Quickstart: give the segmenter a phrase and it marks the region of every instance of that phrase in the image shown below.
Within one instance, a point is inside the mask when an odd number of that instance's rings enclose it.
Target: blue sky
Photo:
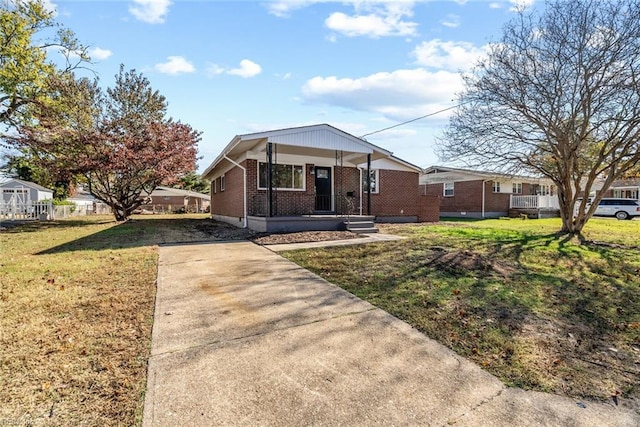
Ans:
[[[347,1],[301,0],[275,1],[192,1],[174,0],[80,1],[47,0],[57,12],[56,20],[74,31],[80,40],[89,46],[93,61],[92,68],[106,87],[112,85],[121,63],[144,74],[169,103],[169,115],[203,132],[198,169],[202,172],[235,135],[326,122],[357,137],[452,106],[455,94],[462,89],[460,71],[467,71],[484,51],[488,42],[499,39],[503,24],[512,17],[516,6],[534,7],[534,0]],[[365,137],[371,142],[391,151],[397,156],[422,167],[440,163],[434,151],[435,140],[447,122],[448,112]]]

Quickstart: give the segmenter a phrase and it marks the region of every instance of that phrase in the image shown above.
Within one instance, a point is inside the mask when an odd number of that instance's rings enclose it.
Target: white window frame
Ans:
[[[289,166],[292,168],[301,168],[302,172],[302,187],[298,188],[290,187],[292,188],[282,187],[274,187],[274,190],[281,191],[299,191],[303,192],[306,191],[306,166],[299,164],[277,164],[283,166]],[[267,166],[267,162],[258,162],[257,179],[257,186],[258,190],[266,190],[269,188],[260,186],[260,171],[261,165]],[[292,171],[292,186],[295,182],[295,171]],[[276,166],[276,164],[273,165]]]
[[[369,181],[374,183],[371,190],[371,194],[379,194],[380,181],[379,178],[379,169],[370,169],[371,181]],[[362,185],[363,193],[367,195],[367,180],[366,169],[362,176],[363,180]]]
[[[454,197],[455,193],[455,185],[454,181],[449,183],[443,183],[443,196],[446,197]],[[447,193],[450,192],[450,194]]]
[[[515,182],[513,183],[512,184],[512,194],[522,194],[523,188],[523,186],[521,182]]]
[[[223,173],[220,178],[220,190],[221,192],[225,191],[225,176]]]
[[[501,191],[501,183],[498,181],[493,181],[492,186],[492,192],[495,193],[500,193]]]

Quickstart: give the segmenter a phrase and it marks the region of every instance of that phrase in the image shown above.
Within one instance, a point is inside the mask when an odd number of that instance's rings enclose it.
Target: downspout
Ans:
[[[485,185],[488,180],[483,180],[482,183],[482,215],[481,215],[484,220],[485,217]]]
[[[248,228],[247,207],[247,173],[246,168],[230,158],[225,154],[224,158],[236,166],[242,169],[243,173],[243,207],[244,215],[243,224],[243,228]]]

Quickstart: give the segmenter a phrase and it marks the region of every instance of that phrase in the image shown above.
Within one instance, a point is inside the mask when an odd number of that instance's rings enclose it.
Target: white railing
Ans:
[[[0,201],[0,220],[24,220],[53,219],[53,204],[51,200],[36,202],[26,201],[28,202],[19,202],[13,199],[8,202]]]
[[[559,209],[559,201],[557,195],[510,195],[510,209]]]

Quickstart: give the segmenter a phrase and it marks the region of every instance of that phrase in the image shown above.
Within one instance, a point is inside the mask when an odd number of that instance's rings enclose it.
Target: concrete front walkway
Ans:
[[[161,246],[155,315],[143,426],[206,426],[223,425],[252,426],[368,426],[372,425],[495,426],[635,426],[640,425],[640,417],[608,405],[587,403],[585,408],[573,399],[507,388],[494,377],[397,319],[271,252],[248,241]]]

